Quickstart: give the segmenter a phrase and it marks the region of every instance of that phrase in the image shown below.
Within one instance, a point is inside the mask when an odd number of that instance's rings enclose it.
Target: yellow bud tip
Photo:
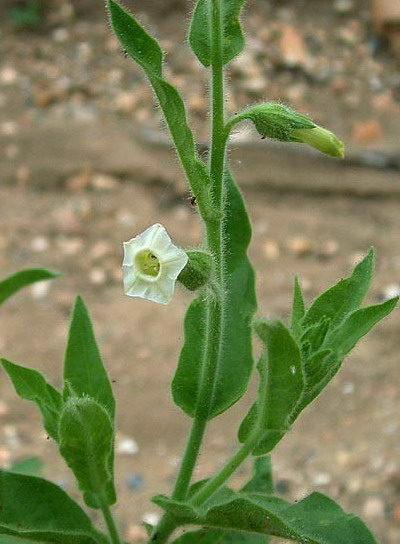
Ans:
[[[307,144],[326,154],[336,158],[344,158],[345,147],[343,142],[333,133],[317,125],[313,128],[309,129],[294,129],[291,134],[291,136],[302,142]]]

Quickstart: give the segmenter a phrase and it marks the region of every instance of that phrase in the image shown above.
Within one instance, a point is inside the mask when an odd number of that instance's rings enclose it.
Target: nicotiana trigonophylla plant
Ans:
[[[360,307],[371,282],[375,255],[372,249],[350,274],[306,306],[299,281],[295,281],[291,323],[256,317],[254,270],[246,256],[252,232],[242,196],[229,171],[226,152],[229,135],[237,124],[249,119],[262,137],[306,143],[331,156],[343,157],[343,145],[334,134],[314,124],[309,118],[279,103],[256,104],[227,120],[225,115],[224,68],[243,49],[244,41],[239,18],[245,0],[198,0],[193,12],[188,43],[198,59],[210,71],[211,123],[210,157],[207,164],[199,158],[180,94],[163,76],[163,53],[157,41],[116,1],[107,0],[111,24],[123,50],[143,68],[165,119],[204,226],[204,239],[198,250],[184,251],[173,244],[163,226],[156,223],[124,245],[124,287],[127,294],[167,304],[172,298],[176,279],[194,293],[184,322],[184,341],[172,387],[173,400],[193,421],[174,488],[170,496],[157,496],[152,500],[165,511],[157,527],[148,526],[149,542],[163,544],[172,539],[175,544],[266,544],[272,536],[308,544],[372,544],[377,542],[360,518],[344,512],[331,498],[316,492],[293,504],[274,494],[269,456],[306,406],[310,404],[337,373],[344,359],[361,337],[396,307],[397,298],[372,306]],[[28,541],[73,544],[118,544],[122,542],[110,508],[116,501],[113,472],[115,426],[115,403],[110,382],[98,351],[90,319],[82,298],[76,299],[65,356],[63,392],[56,389],[38,372],[3,359],[2,364],[20,396],[36,403],[42,413],[45,429],[76,476],[86,507],[102,510],[108,532],[107,536],[94,527],[89,516],[70,496],[50,481],[14,470],[0,471],[0,529],[2,544]],[[237,452],[209,479],[193,483],[193,474],[207,423],[230,408],[245,394],[253,369],[252,338],[254,334],[262,344],[262,353],[257,365],[259,380],[258,395],[238,431]],[[228,487],[229,479],[248,457],[255,457],[253,477],[237,492]],[[8,280],[0,284],[0,302],[30,280],[29,274],[21,284]]]

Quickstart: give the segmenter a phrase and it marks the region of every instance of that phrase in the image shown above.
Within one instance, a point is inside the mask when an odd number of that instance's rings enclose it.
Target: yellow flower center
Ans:
[[[151,251],[147,250],[143,250],[138,252],[135,258],[138,267],[141,274],[149,276],[153,278],[157,277],[160,271],[160,263],[158,259]]]

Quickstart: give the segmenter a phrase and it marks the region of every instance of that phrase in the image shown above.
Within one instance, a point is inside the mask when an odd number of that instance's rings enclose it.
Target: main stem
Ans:
[[[207,399],[212,392],[217,368],[221,335],[221,327],[222,313],[220,300],[208,300],[206,331],[206,345],[198,401],[199,408],[194,418],[193,424],[172,495],[175,500],[185,500],[198,456],[209,414],[203,408],[208,405]],[[211,40],[212,72],[212,115],[210,169],[210,175],[212,183],[212,197],[214,206],[223,213],[223,191],[222,186],[224,169],[226,136],[224,128],[225,117],[224,111],[223,38],[221,0],[210,0]],[[215,267],[215,279],[221,288],[223,272],[222,259],[222,224],[221,219],[210,220],[203,217],[205,222],[208,248],[214,257]],[[151,536],[151,543],[164,544],[177,526],[170,514],[165,514]]]

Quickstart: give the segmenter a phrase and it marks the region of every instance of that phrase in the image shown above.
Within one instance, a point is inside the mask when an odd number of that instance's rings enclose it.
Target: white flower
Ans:
[[[129,296],[144,298],[167,305],[172,299],[176,280],[179,274],[188,262],[188,256],[184,251],[174,245],[164,227],[160,224],[155,224],[127,242],[124,242],[123,276],[124,292]]]

